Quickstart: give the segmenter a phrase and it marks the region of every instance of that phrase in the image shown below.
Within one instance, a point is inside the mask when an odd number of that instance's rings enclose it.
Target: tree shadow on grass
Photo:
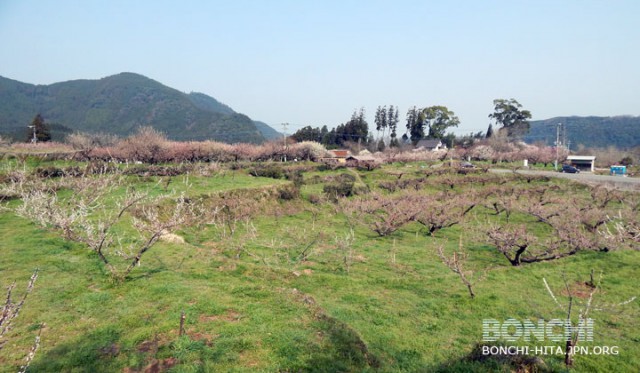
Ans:
[[[425,370],[426,371],[437,373],[464,373],[505,372],[530,373],[548,373],[557,371],[550,367],[540,357],[525,355],[506,355],[483,353],[483,347],[492,345],[478,343],[474,347],[467,355],[457,359],[453,359]]]
[[[106,326],[83,336],[72,342],[62,343],[49,350],[44,353],[37,352],[36,356],[28,371],[37,372],[60,372],[67,371],[90,372],[111,372],[119,370],[123,368],[117,364],[114,359],[120,352],[120,347],[118,342],[122,333],[112,326]],[[43,345],[46,345],[46,337],[43,336]]]
[[[317,304],[314,298],[293,288],[291,294],[293,299],[302,304],[310,311],[319,330],[318,334],[322,337],[322,347],[314,350],[309,358],[305,360],[302,367],[296,367],[280,370],[284,372],[357,372],[378,371],[382,363],[378,356],[372,353],[365,342],[356,330],[346,323],[327,314],[325,310]]]
[[[380,368],[381,362],[377,356],[373,354],[355,330],[345,323],[324,314],[321,314],[317,316],[321,329],[326,335],[328,344],[322,352],[314,354],[310,359],[306,361],[306,367],[303,371],[318,372],[358,372],[375,371]]]

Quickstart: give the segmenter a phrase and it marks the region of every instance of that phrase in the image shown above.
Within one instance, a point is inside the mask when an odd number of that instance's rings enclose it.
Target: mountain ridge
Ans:
[[[563,134],[566,133],[566,141],[572,150],[580,146],[591,148],[605,148],[612,146],[622,149],[628,149],[640,146],[640,116],[624,115],[618,116],[561,116],[542,120],[530,121],[530,132],[522,138],[527,142],[532,143],[540,142],[549,145],[554,145],[556,140],[558,123],[562,124],[560,131],[560,140],[564,140]]]
[[[268,138],[261,133],[269,131],[265,128],[259,129],[251,118],[234,110],[212,97],[196,92],[184,93],[140,74],[125,72],[94,80],[80,79],[43,85],[30,84],[0,76],[0,133],[21,142],[25,137],[27,126],[36,114],[40,113],[46,121],[62,131],[52,130],[53,138],[60,140],[63,135],[74,131],[111,133],[121,136],[127,136],[143,125],[149,125],[165,133],[169,139],[185,141],[192,140],[213,140],[231,143],[237,142],[262,143]]]

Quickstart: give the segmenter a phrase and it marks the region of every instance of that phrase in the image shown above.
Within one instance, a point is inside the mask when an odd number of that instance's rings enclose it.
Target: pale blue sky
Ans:
[[[640,115],[640,1],[539,0],[457,1],[253,0],[220,1],[0,0],[0,76],[40,85],[72,79],[96,79],[125,71],[139,73],[185,92],[196,91],[206,93],[257,120],[265,121],[280,130],[279,123],[290,122],[294,129],[305,125],[333,127],[347,120],[354,109],[365,106],[371,126],[377,105],[399,105],[402,127],[405,113],[410,106],[446,105],[462,119],[457,133],[486,130],[494,98],[515,98],[539,120],[562,115]]]

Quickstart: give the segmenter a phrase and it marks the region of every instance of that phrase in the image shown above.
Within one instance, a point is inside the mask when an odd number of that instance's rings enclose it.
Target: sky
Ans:
[[[396,105],[402,114],[400,124],[404,129],[404,114],[410,107],[446,106],[461,119],[456,134],[486,131],[495,98],[514,98],[537,119],[571,115],[587,116],[640,115],[640,1],[634,0],[496,0],[388,1],[366,0],[234,0],[223,1],[165,0],[0,0],[0,76],[36,85],[78,79],[97,79],[122,72],[136,72],[184,92],[203,92],[241,112],[282,131],[281,123],[290,123],[288,133],[307,125],[333,127],[348,120],[353,111],[364,106],[371,129],[377,106]]]

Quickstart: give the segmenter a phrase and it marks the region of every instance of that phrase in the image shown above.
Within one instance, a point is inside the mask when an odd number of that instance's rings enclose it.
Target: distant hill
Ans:
[[[523,138],[527,143],[542,142],[552,146],[556,140],[556,129],[559,122],[566,128],[566,135],[571,149],[576,149],[578,145],[583,145],[587,147],[592,147],[605,148],[611,146],[624,149],[640,146],[640,117],[629,116],[599,117],[592,116],[588,117],[581,117],[573,116],[569,117],[557,117],[549,119],[536,121],[531,121],[530,133]]]
[[[267,124],[263,122],[259,121],[254,121],[254,123],[257,128],[267,140],[271,140],[278,139],[282,138],[283,134],[279,132],[274,129]]]
[[[228,106],[205,94],[193,92],[188,95],[189,97],[194,104],[201,109],[228,114],[233,114],[236,112]],[[253,122],[258,130],[266,140],[272,140],[283,136],[281,134],[264,122],[254,120]]]
[[[205,94],[196,92],[191,92],[188,96],[192,103],[199,108],[204,110],[226,114],[233,114],[236,112],[228,106]]]
[[[97,80],[77,80],[45,85],[34,85],[0,77],[0,134],[21,140],[25,137],[27,126],[39,112],[47,123],[52,123],[52,136],[58,139],[73,131],[112,133],[121,136],[127,136],[143,125],[149,125],[165,133],[172,140],[213,140],[231,143],[239,142],[262,143],[268,136],[262,135],[269,130],[256,125],[248,116],[238,113],[211,97],[201,93],[184,93],[141,75],[132,73],[122,73]]]

